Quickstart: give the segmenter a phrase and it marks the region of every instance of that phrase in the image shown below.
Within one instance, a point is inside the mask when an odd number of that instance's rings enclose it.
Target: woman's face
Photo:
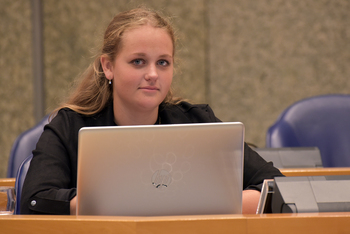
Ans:
[[[165,98],[170,88],[173,75],[173,43],[167,32],[163,29],[155,28],[149,25],[145,25],[138,28],[125,32],[122,41],[122,47],[117,55],[115,60],[112,64],[111,70],[111,74],[113,78],[113,90],[114,106],[121,111],[133,111],[140,112],[154,111]],[[107,73],[105,77],[109,78]]]

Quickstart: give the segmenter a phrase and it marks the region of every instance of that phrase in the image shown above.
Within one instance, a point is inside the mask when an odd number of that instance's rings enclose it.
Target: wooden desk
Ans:
[[[280,169],[281,173],[285,175],[286,176],[315,176],[334,175],[350,175],[350,168],[348,167],[342,168],[338,167],[335,167],[331,168],[305,168],[285,169]]]
[[[197,216],[150,217],[133,217],[79,216],[42,216],[16,215],[4,216],[0,215],[0,234],[27,233],[31,233],[35,234],[48,233],[52,234],[61,233],[83,233],[89,234],[102,233],[106,234],[111,233],[124,233],[161,234],[166,233],[171,234],[176,233],[187,234],[185,233],[224,234],[228,233],[243,234],[281,234],[304,234],[315,233],[319,234],[328,233],[334,234],[341,233],[341,234],[350,233],[350,213],[324,213],[274,214],[252,215],[219,215]],[[305,176],[328,175],[350,175],[350,168],[311,168],[303,169],[284,169],[280,171],[287,176]],[[0,186],[14,186],[15,179],[0,179]]]
[[[291,234],[329,233],[333,234],[350,232],[350,213],[309,213],[307,214],[276,214],[254,215],[222,215],[200,216],[183,216],[161,217],[107,217],[103,216],[99,217],[95,216],[27,216],[18,215],[8,216],[0,216],[0,229],[3,234],[12,233],[33,233],[37,234],[46,233],[54,234],[59,233],[80,233],[89,234],[125,233],[160,234],[187,233],[224,234],[228,233],[233,234],[254,234],[258,233],[265,234],[272,234],[276,233]]]
[[[15,185],[15,178],[0,178],[0,186],[5,186],[14,187]]]

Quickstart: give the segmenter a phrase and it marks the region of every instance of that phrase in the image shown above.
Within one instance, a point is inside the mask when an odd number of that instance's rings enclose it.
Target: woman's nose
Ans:
[[[145,76],[146,81],[147,80],[156,79],[158,78],[158,73],[157,69],[155,65],[150,65]]]

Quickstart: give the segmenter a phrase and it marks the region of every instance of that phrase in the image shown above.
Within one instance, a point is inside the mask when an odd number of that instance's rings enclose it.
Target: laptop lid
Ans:
[[[213,214],[234,214],[241,213],[242,205],[244,130],[243,123],[233,122],[235,123],[219,123],[131,126],[103,127],[88,127],[80,129],[78,144],[77,206],[77,215],[149,216],[178,215]]]

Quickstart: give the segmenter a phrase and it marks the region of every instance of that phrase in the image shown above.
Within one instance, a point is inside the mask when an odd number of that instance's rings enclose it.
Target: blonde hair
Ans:
[[[106,77],[103,71],[100,61],[101,56],[107,56],[112,63],[122,47],[122,42],[123,35],[126,31],[148,24],[154,27],[164,29],[170,36],[173,43],[173,58],[175,53],[175,49],[176,39],[174,30],[169,20],[152,10],[141,7],[128,11],[122,12],[115,16],[106,29],[102,48],[100,52],[96,57],[94,61],[81,76],[81,82],[73,92],[65,103],[55,110],[56,111],[62,108],[68,108],[83,115],[92,115],[97,113],[104,109],[109,102],[113,99],[113,89]],[[177,103],[181,100],[178,98],[174,98],[172,89],[171,87],[163,103]]]

